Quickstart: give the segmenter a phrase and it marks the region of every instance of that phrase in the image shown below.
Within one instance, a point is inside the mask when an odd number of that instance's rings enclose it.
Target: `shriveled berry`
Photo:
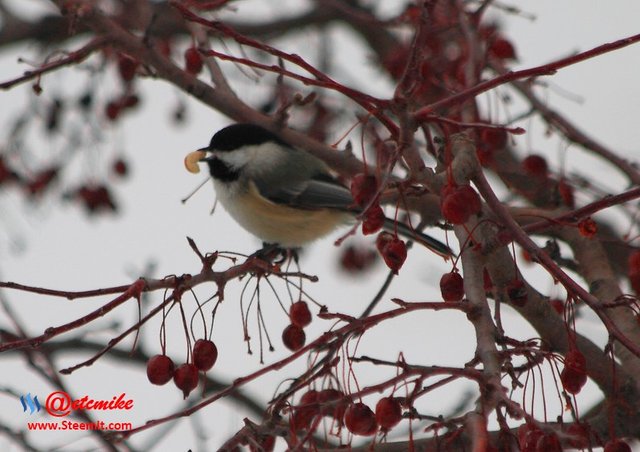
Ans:
[[[312,320],[312,315],[306,302],[302,301],[297,302],[292,304],[289,310],[289,317],[292,324],[301,328],[303,328],[310,324]]]
[[[346,410],[344,417],[344,424],[349,431],[355,435],[368,436],[375,434],[377,429],[376,418],[373,412],[366,404],[361,402],[350,405]]]
[[[167,355],[157,354],[152,357],[148,360],[146,369],[148,380],[155,385],[163,385],[169,382],[173,377],[175,367],[173,362]]]
[[[457,272],[444,273],[440,280],[440,288],[442,297],[445,302],[456,302],[461,300],[464,296],[464,285],[462,276]]]
[[[292,351],[296,351],[303,347],[306,340],[306,336],[302,328],[298,326],[292,324],[287,326],[284,330],[282,334],[282,339],[283,343],[288,349]]]
[[[605,444],[604,448],[604,452],[631,452],[630,446],[624,441],[620,439],[611,439]]]
[[[392,397],[386,397],[379,400],[376,405],[375,414],[376,421],[379,426],[385,430],[389,430],[399,423],[402,418],[402,409],[400,403]]]
[[[187,71],[191,74],[195,75],[199,74],[202,70],[203,66],[203,62],[202,57],[197,48],[191,47],[186,50],[184,55],[185,63],[185,67]]]
[[[218,356],[218,351],[216,345],[211,340],[199,339],[195,343],[193,349],[193,364],[198,370],[207,371],[212,368],[216,361]]]
[[[382,247],[381,254],[386,265],[397,275],[407,256],[407,252],[406,243],[397,237],[394,237]]]
[[[381,206],[376,204],[370,207],[365,213],[362,224],[362,230],[364,235],[369,235],[377,232],[384,226],[385,216]]]
[[[175,371],[173,378],[175,384],[182,392],[185,399],[192,390],[196,388],[198,384],[198,370],[193,364],[189,363],[184,363],[178,367]]]

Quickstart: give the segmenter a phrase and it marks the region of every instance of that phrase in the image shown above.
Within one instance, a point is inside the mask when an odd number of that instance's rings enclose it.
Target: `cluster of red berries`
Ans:
[[[310,390],[301,397],[300,402],[294,409],[291,421],[294,431],[315,429],[320,419],[325,416],[331,417],[342,426],[355,435],[364,436],[374,435],[379,429],[386,432],[398,424],[402,418],[402,410],[400,402],[392,397],[386,397],[379,400],[376,405],[375,412],[368,406],[361,402],[353,402],[343,393],[336,389],[326,389],[320,391]]]
[[[552,430],[544,431],[536,425],[532,423],[526,423],[519,426],[517,433],[521,452],[561,452],[563,448],[558,435]],[[570,448],[581,449],[586,449],[592,446],[589,439],[590,435],[588,426],[584,424],[575,423],[568,426],[564,431],[567,438],[566,443]],[[604,452],[631,452],[630,446],[623,440],[616,438],[609,440],[604,446]]]
[[[307,326],[312,322],[312,315],[306,302],[301,300],[292,304],[289,310],[289,318],[291,323],[285,328],[282,334],[282,340],[285,347],[292,351],[297,351],[305,345],[306,339],[306,335],[303,328]]]
[[[218,356],[218,351],[216,346],[212,341],[203,339],[198,339],[193,346],[191,363],[185,363],[176,368],[173,362],[167,355],[161,354],[156,355],[149,359],[147,363],[147,376],[149,381],[155,385],[163,385],[167,383],[172,379],[177,387],[182,391],[185,398],[198,386],[198,371],[206,372],[214,366]]]

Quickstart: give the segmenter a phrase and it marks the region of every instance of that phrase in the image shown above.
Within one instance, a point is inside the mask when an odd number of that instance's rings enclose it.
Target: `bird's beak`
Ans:
[[[202,148],[194,152],[201,153],[201,156],[198,161],[201,162],[206,162],[211,160],[216,157],[215,156],[215,152],[208,148]]]

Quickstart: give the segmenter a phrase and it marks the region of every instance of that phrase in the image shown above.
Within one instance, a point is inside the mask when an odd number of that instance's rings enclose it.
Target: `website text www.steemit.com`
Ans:
[[[88,430],[103,431],[126,431],[132,429],[132,423],[126,422],[106,422],[102,421],[86,422],[81,422],[65,420],[54,422],[28,422],[27,424],[28,430],[35,431],[84,431]]]

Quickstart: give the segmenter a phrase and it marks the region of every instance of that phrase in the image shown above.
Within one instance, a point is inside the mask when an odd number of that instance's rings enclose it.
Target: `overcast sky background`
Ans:
[[[212,134],[230,121],[189,99],[186,125],[174,127],[169,119],[180,95],[163,81],[140,80],[143,107],[116,125],[98,123],[102,140],[76,158],[66,180],[74,180],[79,172],[96,179],[109,179],[98,162],[107,162],[124,150],[130,162],[132,177],[112,185],[123,215],[88,218],[75,204],[46,201],[41,205],[26,205],[12,189],[0,191],[0,279],[55,289],[82,290],[129,283],[154,264],[153,277],[199,272],[199,262],[184,238],[190,235],[203,251],[226,250],[251,253],[259,243],[235,225],[220,207],[212,217],[209,213],[215,196],[209,184],[184,205],[179,201],[205,178],[187,173],[182,164],[185,153],[207,144]],[[549,80],[548,101],[588,133],[621,154],[637,159],[640,139],[640,46],[631,47],[564,69]],[[515,68],[531,67],[640,32],[640,3],[631,0],[614,2],[533,0],[514,2],[527,15],[507,17],[496,12],[521,57]],[[459,366],[472,358],[475,345],[470,326],[461,313],[421,312],[411,318],[389,321],[363,337],[358,352],[393,359],[401,349],[409,362]],[[97,419],[143,423],[148,419],[166,415],[182,408],[182,396],[171,383],[163,387],[152,387],[141,369],[103,360],[64,379],[75,395],[109,399],[124,391],[136,401],[134,413],[108,413]],[[320,277],[319,283],[305,285],[306,290],[321,303],[347,314],[359,315],[378,288],[387,272],[381,263],[363,281],[341,276],[333,241],[340,233],[314,244],[302,258],[302,270]],[[228,381],[260,368],[257,353],[246,355],[237,301],[244,282],[230,283],[226,300],[219,312],[213,336],[221,355],[211,374]],[[588,169],[595,182],[613,193],[624,189],[620,176],[601,161],[553,136],[545,136],[544,126],[536,122],[523,124],[531,133],[517,141],[523,156],[531,151],[546,155],[555,169],[564,155],[567,171]],[[158,450],[196,449],[191,422],[197,421],[209,437],[205,447],[213,450],[240,427],[244,413],[224,400],[175,425]],[[33,336],[50,326],[62,324],[104,304],[107,298],[71,302],[6,290],[5,296]],[[435,256],[413,252],[378,311],[392,308],[391,296],[413,301],[438,300],[437,282],[450,267]],[[371,84],[378,93],[392,88],[387,80],[381,80],[358,47],[340,28],[332,36],[345,83]],[[2,355],[0,385],[16,392],[38,394],[42,402],[52,389],[26,368],[22,357]],[[114,336],[113,321],[120,320],[119,332],[136,320],[134,302],[66,338],[82,333],[105,343]],[[0,94],[0,147],[6,143],[8,122],[33,98],[29,85]],[[267,363],[287,355],[279,337],[288,320],[264,285],[262,305],[277,351],[266,355]],[[273,395],[279,381],[305,368],[304,360],[250,384],[246,392],[264,401]],[[43,99],[68,92],[77,97],[81,80],[73,69],[45,77]],[[458,384],[424,398],[422,409],[433,416],[447,412],[446,403],[457,403],[470,385]],[[0,393],[0,422],[25,429],[28,418],[15,398]],[[84,448],[83,434],[33,434],[34,442],[73,451]],[[0,81],[19,75],[26,68],[16,62],[17,56],[32,56],[31,48],[19,47],[0,55]],[[169,354],[178,362],[185,357],[183,332],[177,326],[168,330]],[[63,152],[64,141],[40,141],[42,148],[33,150],[34,168],[50,154]],[[147,353],[158,353],[158,320],[145,325],[142,332]],[[239,2],[238,16],[272,14],[283,9],[262,3],[263,11],[255,8],[255,2]],[[534,336],[525,324],[514,317],[507,318],[507,332],[518,337]],[[359,384],[381,380],[380,369],[369,366],[358,370]],[[584,412],[598,395],[591,383],[578,399]],[[311,339],[329,328],[331,322],[315,319],[306,332]],[[314,38],[285,41],[287,48],[303,54]],[[585,321],[582,326],[592,338],[605,339],[600,323]],[[250,103],[264,93],[245,80],[243,96]],[[540,271],[534,285],[546,293],[556,290]],[[134,436],[132,443],[143,448],[155,433]],[[0,450],[17,450],[12,442],[0,437]],[[60,359],[60,368],[80,361],[77,356]],[[212,293],[213,285],[197,289],[202,300]],[[147,302],[153,305],[161,301],[161,293],[152,293]],[[252,321],[253,349],[258,350],[256,324]],[[514,115],[522,111],[516,103],[508,110]],[[6,316],[0,313],[0,325],[7,326]],[[288,301],[283,285],[278,292]],[[377,398],[366,399],[373,406]]]

